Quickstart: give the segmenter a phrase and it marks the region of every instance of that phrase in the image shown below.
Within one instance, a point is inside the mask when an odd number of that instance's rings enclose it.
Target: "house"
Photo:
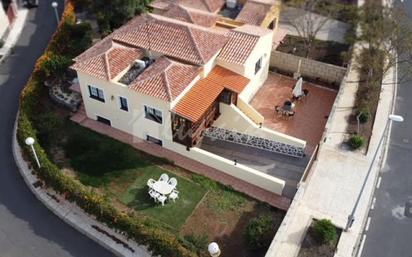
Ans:
[[[267,79],[272,42],[273,30],[246,24],[231,30],[220,31],[180,19],[175,19],[154,14],[145,14],[134,19],[74,59],[75,63],[72,67],[77,73],[86,114],[88,118],[101,122],[139,138],[159,145],[173,151],[194,159],[271,191],[281,194],[285,182],[241,165],[233,166],[233,162],[197,148],[207,132],[211,135],[219,131],[236,136],[243,135],[253,137],[248,143],[260,141],[270,145],[286,147],[292,151],[302,152],[305,146],[304,141],[262,127],[263,117],[247,103]],[[197,16],[198,21],[205,21]]]
[[[281,1],[275,0],[226,0],[228,1],[220,0],[155,0],[150,5],[155,13],[169,17],[186,20],[185,21],[208,27],[214,26],[226,28],[234,28],[246,24],[258,26],[275,30],[277,29],[280,12]]]

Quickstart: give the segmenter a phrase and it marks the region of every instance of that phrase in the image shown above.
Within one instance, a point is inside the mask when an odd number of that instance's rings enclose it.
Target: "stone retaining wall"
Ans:
[[[302,60],[300,72],[303,77],[307,77],[313,79],[318,79],[325,82],[331,83],[340,84],[345,75],[347,69],[346,68],[317,61],[281,52],[274,50],[276,51],[272,51],[270,61],[270,67],[275,68],[281,71],[286,72],[290,72],[292,73],[297,72],[298,68],[299,60]]]

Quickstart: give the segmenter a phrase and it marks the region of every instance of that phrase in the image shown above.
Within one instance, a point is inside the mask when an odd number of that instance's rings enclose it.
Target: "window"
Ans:
[[[158,123],[162,124],[162,112],[156,109],[146,106],[145,107],[145,118],[152,120]]]
[[[147,136],[146,140],[148,141],[156,144],[162,146],[162,140],[156,138],[148,135]]]
[[[262,66],[262,61],[263,57],[262,57],[256,62],[255,67],[255,75],[258,73]]]
[[[103,102],[105,102],[103,90],[97,88],[89,85],[88,87],[89,91],[90,98]]]
[[[128,106],[127,99],[123,97],[119,97],[120,105],[120,109],[126,111],[130,110],[128,108]]]
[[[100,116],[97,116],[97,121],[98,121],[109,126],[111,126],[111,121],[108,119],[104,118]]]

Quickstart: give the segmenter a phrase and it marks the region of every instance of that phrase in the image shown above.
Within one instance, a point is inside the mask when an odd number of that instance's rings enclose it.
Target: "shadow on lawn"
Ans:
[[[133,188],[128,192],[133,195],[135,196],[132,201],[127,204],[127,206],[134,209],[139,211],[155,207],[157,205],[154,201],[148,194],[148,192],[147,188]]]

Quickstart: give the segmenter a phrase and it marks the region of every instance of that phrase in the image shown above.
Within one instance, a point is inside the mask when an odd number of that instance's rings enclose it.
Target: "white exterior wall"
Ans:
[[[9,21],[5,12],[4,11],[3,6],[0,0],[0,38],[1,40],[3,36],[7,30],[9,26]]]
[[[171,122],[170,103],[145,95],[139,93],[119,84],[94,78],[84,73],[78,72],[79,81],[87,116],[92,119],[96,120],[98,115],[111,121],[111,126],[125,132],[145,140],[147,135],[160,139],[163,141],[172,140]],[[162,111],[162,125],[156,122],[145,118],[144,105],[155,108]],[[88,84],[103,90],[105,101],[104,103],[89,97]],[[127,99],[129,110],[128,112],[120,109],[119,96],[125,97]]]
[[[241,98],[246,102],[248,102],[252,99],[254,95],[267,79],[270,61],[270,57],[272,46],[272,42],[273,32],[260,38],[258,42],[248,58],[244,64],[242,65],[231,63],[218,59],[217,64],[234,72],[246,77],[251,80],[247,87],[243,91],[239,96]],[[255,68],[256,62],[263,56],[262,63],[262,67],[256,75],[255,73]]]
[[[243,133],[250,135],[267,139],[282,143],[283,143],[298,147],[306,147],[306,141],[281,133],[280,133],[264,127],[261,128],[249,118],[240,110],[234,105],[228,105],[221,102],[219,107],[221,114],[217,120],[213,124],[213,126]]]

